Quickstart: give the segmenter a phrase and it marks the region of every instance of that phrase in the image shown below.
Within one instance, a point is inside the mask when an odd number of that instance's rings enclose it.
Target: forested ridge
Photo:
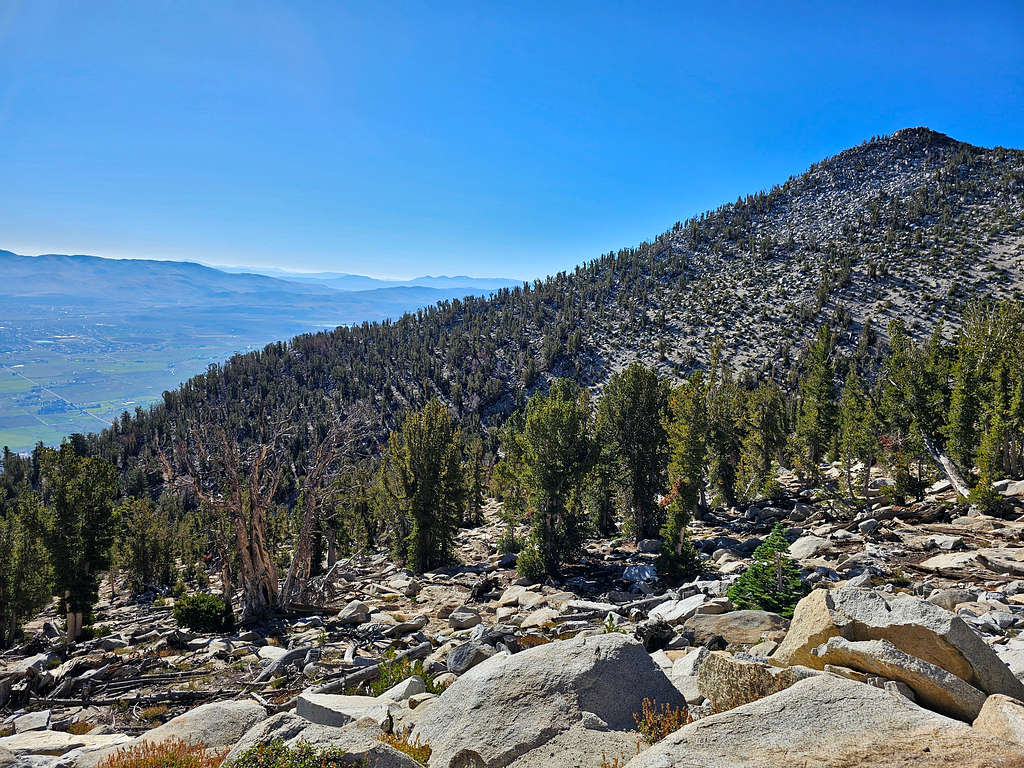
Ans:
[[[768,372],[782,382],[806,343],[826,321],[837,330],[840,349],[880,359],[890,319],[900,317],[912,335],[920,336],[945,317],[949,333],[972,296],[1012,297],[1021,295],[1020,243],[1024,237],[1024,151],[976,148],[920,127],[871,141],[826,160],[772,190],[748,196],[671,228],[651,241],[599,257],[575,269],[485,298],[446,301],[395,320],[300,336],[230,360],[164,394],[163,404],[128,415],[93,440],[97,452],[124,470],[151,455],[152,447],[187,419],[219,413],[243,439],[256,423],[284,413],[315,421],[325,416],[324,393],[340,403],[367,402],[377,435],[383,438],[400,411],[438,396],[469,427],[506,415],[553,376],[570,376],[586,386],[600,385],[609,374],[637,358],[677,381],[707,363],[712,346],[720,342],[722,360],[747,373]]]
[[[896,505],[920,498],[937,478],[949,482],[962,504],[1004,513],[998,481],[1024,476],[1024,321],[1020,266],[1024,251],[1024,151],[974,148],[925,129],[912,129],[853,148],[774,188],[684,223],[638,247],[604,255],[574,270],[484,299],[445,302],[389,322],[302,336],[233,359],[165,394],[163,404],[128,415],[100,435],[76,435],[58,449],[40,447],[27,460],[6,452],[0,482],[0,546],[8,555],[0,579],[0,646],[16,639],[18,624],[51,593],[63,598],[73,636],[96,598],[101,571],[120,570],[134,590],[206,590],[215,573],[230,617],[233,600],[248,623],[303,601],[311,581],[342,554],[384,548],[401,564],[420,573],[452,563],[456,528],[481,525],[484,496],[497,498],[507,530],[500,545],[529,580],[558,577],[592,535],[656,541],[660,574],[681,580],[708,566],[689,537],[688,525],[698,514],[779,498],[781,475],[793,470],[802,488],[840,499],[850,514],[867,501],[872,466],[884,468],[887,494]],[[733,602],[787,611],[804,588],[794,570],[780,595],[763,583],[743,583]],[[838,483],[825,477],[829,462],[842,470]]]

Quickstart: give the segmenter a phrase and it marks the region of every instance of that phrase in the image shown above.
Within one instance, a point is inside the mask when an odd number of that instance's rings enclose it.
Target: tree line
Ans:
[[[105,572],[120,574],[129,591],[203,591],[216,573],[226,599],[239,592],[242,621],[251,621],[301,601],[308,582],[343,555],[385,545],[398,563],[420,572],[452,564],[457,529],[480,524],[485,494],[500,499],[505,528],[500,547],[518,554],[518,569],[531,580],[560,575],[591,535],[661,540],[660,571],[668,577],[691,577],[702,565],[686,529],[692,518],[713,507],[741,505],[778,497],[780,468],[792,468],[808,487],[824,486],[823,467],[838,461],[842,479],[833,491],[856,505],[867,497],[870,468],[880,466],[892,482],[883,489],[897,505],[921,498],[936,479],[946,479],[965,502],[997,513],[1004,503],[994,481],[1024,477],[1024,307],[1020,302],[988,303],[971,303],[955,333],[938,324],[927,338],[916,343],[898,320],[889,329],[889,350],[877,368],[837,349],[833,330],[824,325],[801,355],[788,382],[737,376],[714,352],[708,366],[678,385],[637,362],[611,375],[597,396],[570,378],[554,378],[494,430],[465,430],[453,409],[436,398],[407,410],[382,446],[363,427],[366,414],[333,406],[332,427],[304,439],[314,448],[296,465],[290,445],[296,440],[294,421],[264,421],[244,440],[214,420],[182,423],[176,439],[160,447],[156,484],[147,471],[118,472],[79,435],[54,448],[40,446],[27,458],[5,451],[0,493],[0,645],[16,641],[20,624],[54,595],[63,604],[71,637],[82,634]]]

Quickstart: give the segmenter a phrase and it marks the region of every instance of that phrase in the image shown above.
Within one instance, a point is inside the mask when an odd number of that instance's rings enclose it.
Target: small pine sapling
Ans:
[[[791,617],[797,602],[808,592],[808,587],[801,579],[796,565],[788,555],[789,547],[783,534],[784,526],[779,522],[763,543],[755,550],[752,563],[748,569],[728,591],[728,597],[739,608],[764,610],[774,612],[786,617]]]

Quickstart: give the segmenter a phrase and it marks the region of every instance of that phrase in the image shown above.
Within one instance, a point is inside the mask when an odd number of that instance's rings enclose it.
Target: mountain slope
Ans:
[[[484,288],[458,285],[378,287],[372,290],[343,292],[323,284],[307,284],[253,274],[230,274],[195,263],[101,258],[78,255],[49,255],[29,257],[0,250],[0,444],[21,452],[41,441],[54,443],[70,433],[104,428],[127,407],[147,406],[160,398],[163,391],[239,351],[261,347],[271,340],[346,324],[400,317],[403,313],[445,299],[486,292]]]
[[[244,393],[244,404],[233,398],[224,415],[243,436],[247,425],[288,407],[315,421],[323,418],[323,392],[344,401],[365,400],[379,413],[378,430],[393,424],[397,410],[435,395],[450,403],[468,423],[506,413],[550,375],[569,375],[598,388],[610,373],[636,358],[677,379],[705,363],[713,345],[720,340],[724,359],[740,369],[786,375],[801,345],[826,321],[839,329],[842,349],[872,356],[883,348],[888,320],[903,316],[912,332],[924,332],[976,295],[1020,296],[1024,237],[1024,151],[973,147],[920,127],[865,143],[825,160],[773,190],[751,195],[671,229],[651,242],[600,257],[569,272],[514,290],[502,289],[489,299],[445,302],[392,322],[303,336],[227,362],[166,395],[164,405],[107,434],[102,442],[112,458],[127,459],[135,447],[167,433],[182,416],[208,413],[212,404],[227,404],[229,392]]]

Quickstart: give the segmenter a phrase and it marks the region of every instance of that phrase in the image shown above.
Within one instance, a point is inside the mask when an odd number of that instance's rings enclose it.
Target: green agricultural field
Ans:
[[[137,326],[123,328],[104,326],[102,335],[54,328],[29,327],[28,323],[8,325],[0,339],[0,420],[0,444],[19,452],[30,450],[39,441],[53,445],[72,432],[96,432],[108,426],[124,412],[149,405],[161,399],[162,393],[238,352],[246,351],[304,330],[288,320],[278,329],[260,321],[242,333],[226,333],[201,322],[191,326],[176,325],[167,331],[155,327],[142,334]]]

